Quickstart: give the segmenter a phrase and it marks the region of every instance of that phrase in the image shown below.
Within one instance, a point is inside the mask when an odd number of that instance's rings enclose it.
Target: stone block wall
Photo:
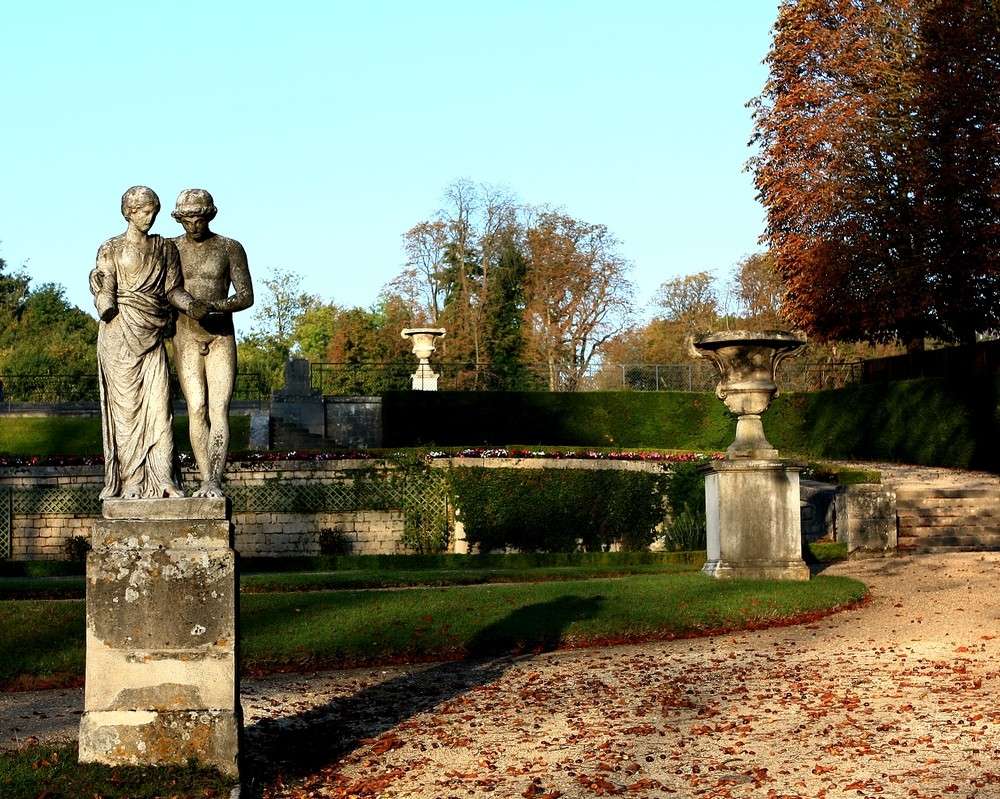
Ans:
[[[74,536],[88,537],[101,513],[97,496],[104,480],[101,466],[61,466],[57,467],[0,467],[0,490],[10,489],[14,498],[9,513],[10,558],[17,560],[67,559],[67,541]],[[280,512],[255,508],[234,512],[235,547],[242,555],[267,557],[320,554],[320,535],[325,530],[343,533],[352,554],[391,554],[404,551],[401,542],[406,518],[402,508],[364,509],[329,512]],[[394,467],[378,460],[346,460],[322,462],[281,461],[256,463],[234,462],[227,470],[229,485],[235,491],[274,486],[303,488],[336,485],[348,490],[358,476],[374,472],[389,473]],[[190,468],[183,473],[187,487],[195,485],[195,471]],[[50,489],[39,492],[31,489]]]
[[[244,555],[265,557],[320,554],[320,534],[325,530],[342,533],[354,554],[389,554],[406,552],[401,543],[405,527],[405,509],[401,503],[347,510],[339,508],[308,512],[328,502],[330,491],[348,495],[357,480],[393,474],[394,464],[372,459],[349,460],[233,462],[226,471],[234,496],[256,496],[252,507],[234,507],[235,548]],[[27,467],[0,467],[0,501],[6,488],[13,490],[11,507],[0,514],[9,513],[10,558],[17,560],[66,559],[68,538],[89,535],[101,512],[97,498],[103,479],[102,466]],[[842,497],[833,485],[802,483],[800,492],[802,527],[806,539],[833,538],[852,541],[874,524],[880,534],[877,549],[894,549],[895,542],[881,532],[894,526],[896,508],[877,508],[867,515],[860,488]],[[660,473],[670,466],[656,462],[534,458],[477,458],[434,461],[434,472],[452,465],[491,468],[619,469]],[[452,530],[450,550],[457,552],[469,551],[459,517]],[[195,471],[189,468],[184,475],[187,487],[195,485]],[[289,491],[300,493],[294,501],[281,506]],[[868,540],[854,547],[874,548]],[[669,512],[665,509],[665,522],[669,524]],[[58,489],[38,492],[29,489]]]
[[[58,514],[32,514],[12,517],[11,558],[15,560],[64,560],[68,558],[67,547],[68,538],[79,536],[89,537],[96,521],[96,517],[74,516],[66,516]]]
[[[404,528],[404,513],[400,510],[385,511],[362,511],[308,514],[284,513],[244,513],[233,516],[236,532],[236,549],[244,556],[304,556],[321,554],[320,541],[321,533],[326,530],[343,533],[352,554],[394,554],[403,551],[400,542]]]

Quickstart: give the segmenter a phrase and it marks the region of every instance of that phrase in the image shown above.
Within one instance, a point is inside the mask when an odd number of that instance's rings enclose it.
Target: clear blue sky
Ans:
[[[620,238],[643,304],[665,278],[704,269],[723,270],[756,248],[764,217],[744,168],[751,125],[745,102],[760,90],[777,0],[616,2],[363,2],[39,2],[6,4],[0,18],[0,253],[14,267],[25,261],[36,280],[63,283],[72,301],[92,311],[85,281],[99,243],[124,229],[117,204],[127,186],[147,183],[159,193],[164,207],[153,231],[174,236],[182,231],[168,215],[181,188],[209,188],[221,209],[214,228],[243,241],[258,281],[273,266],[303,273],[306,288],[342,304],[369,305],[402,265],[401,233],[439,208],[444,188],[457,177],[509,186],[524,202],[559,206],[580,219],[604,223]]]

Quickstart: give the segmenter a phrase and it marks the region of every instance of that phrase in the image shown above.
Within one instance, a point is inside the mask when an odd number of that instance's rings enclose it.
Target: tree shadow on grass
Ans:
[[[247,729],[243,773],[245,797],[259,797],[265,787],[279,779],[287,783],[320,770],[357,748],[363,740],[378,736],[402,722],[478,686],[496,681],[513,665],[535,653],[557,649],[569,624],[596,617],[604,601],[602,597],[565,596],[519,608],[504,618],[482,629],[467,643],[465,660],[440,664],[397,676],[296,715],[258,721]]]

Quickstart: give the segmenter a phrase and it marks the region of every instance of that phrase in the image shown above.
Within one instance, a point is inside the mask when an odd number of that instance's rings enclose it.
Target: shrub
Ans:
[[[352,545],[345,531],[325,528],[319,531],[319,541],[320,553],[323,555],[346,555],[351,553]]]
[[[450,471],[450,487],[455,503],[461,510],[467,538],[483,551],[512,548],[522,551],[568,552],[581,548],[592,552],[618,542],[628,550],[644,549],[655,537],[654,528],[664,517],[663,500],[667,476],[616,470],[534,469],[503,469],[459,467]]]
[[[406,509],[404,530],[399,543],[409,551],[416,554],[427,555],[441,553],[447,548],[449,529],[447,516],[438,510],[412,506]]]
[[[706,549],[707,541],[707,525],[704,510],[694,510],[685,504],[679,512],[675,512],[671,521],[665,528],[664,537],[664,544],[667,549],[673,551],[698,551]]]
[[[704,488],[705,482],[704,475],[700,469],[700,465],[696,462],[672,464],[666,490],[666,497],[672,516],[676,518],[686,509],[696,512],[700,511],[704,516],[705,500]]]
[[[72,562],[85,562],[87,555],[91,549],[90,539],[86,534],[81,536],[73,536],[67,539],[64,544],[65,552],[68,560]]]

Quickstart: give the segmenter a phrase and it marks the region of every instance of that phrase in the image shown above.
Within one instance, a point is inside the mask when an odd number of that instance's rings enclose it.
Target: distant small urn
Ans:
[[[784,359],[800,351],[806,342],[805,334],[780,331],[756,331],[734,330],[706,334],[692,339],[689,343],[692,355],[712,361],[720,371],[721,378],[715,393],[738,418],[735,439],[725,452],[729,459],[777,459],[778,451],[766,440],[760,416],[779,392],[775,380],[776,369]]]
[[[429,359],[436,349],[436,339],[446,336],[446,330],[442,328],[408,328],[401,331],[402,338],[412,340],[412,350],[419,362],[416,372],[411,376],[411,385],[413,390],[420,390],[437,391],[438,374],[434,373],[429,363]]]

